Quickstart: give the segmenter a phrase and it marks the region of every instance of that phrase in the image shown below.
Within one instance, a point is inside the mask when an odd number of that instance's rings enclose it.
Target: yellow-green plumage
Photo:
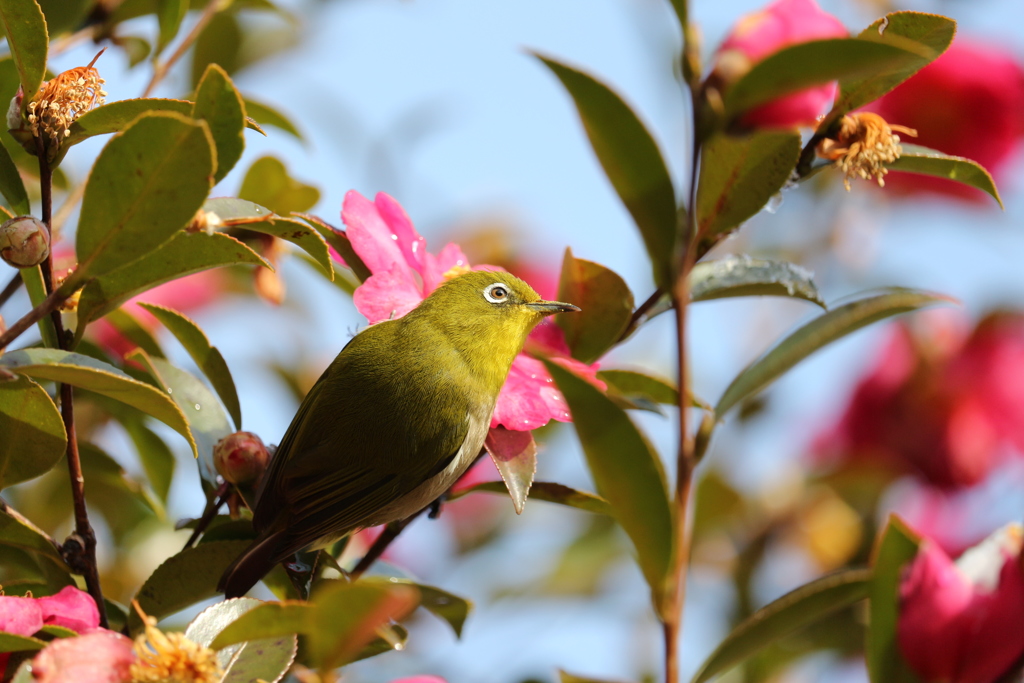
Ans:
[[[482,448],[497,397],[512,364],[533,327],[546,315],[578,308],[567,304],[542,301],[530,286],[506,272],[475,271],[458,276],[440,286],[416,308],[400,319],[379,322],[354,336],[307,394],[278,448],[258,491],[253,523],[259,536],[223,575],[220,587],[229,598],[244,594],[277,563],[307,546],[323,546],[353,531],[405,518],[430,504],[463,474]]]

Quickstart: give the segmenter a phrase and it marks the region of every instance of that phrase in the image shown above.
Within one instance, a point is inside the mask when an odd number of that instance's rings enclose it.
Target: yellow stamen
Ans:
[[[859,177],[866,180],[875,179],[880,187],[884,187],[884,177],[888,171],[885,165],[896,161],[902,153],[898,132],[914,137],[918,136],[916,130],[902,126],[889,124],[880,115],[869,112],[860,112],[843,116],[836,139],[824,139],[817,147],[818,156],[833,162],[844,174],[844,184],[847,190],[851,189],[850,178]]]
[[[136,639],[134,649],[137,658],[131,666],[130,672],[133,683],[215,683],[221,680],[223,673],[214,651],[204,646],[187,639],[182,633],[164,633],[156,627],[156,619],[145,614],[137,602],[133,600],[133,605],[145,623],[145,633]]]

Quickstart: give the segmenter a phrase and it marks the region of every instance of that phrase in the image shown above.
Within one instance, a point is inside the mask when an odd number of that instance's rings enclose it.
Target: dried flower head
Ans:
[[[207,211],[201,208],[185,228],[185,231],[191,233],[202,232],[210,236],[219,229],[224,227],[224,221],[214,211]]]
[[[221,680],[223,673],[214,651],[188,639],[181,633],[164,633],[156,627],[156,619],[145,614],[137,602],[132,602],[145,624],[145,633],[136,639],[134,649],[137,658],[131,667],[131,680],[135,683],[215,683]]]
[[[851,177],[859,177],[866,180],[874,178],[880,187],[884,187],[884,176],[888,171],[886,165],[898,159],[902,153],[900,138],[895,132],[900,132],[915,138],[917,134],[915,130],[903,126],[888,124],[880,115],[870,112],[859,112],[843,116],[836,139],[824,139],[817,147],[818,156],[833,162],[844,174],[844,185],[849,192]]]
[[[59,310],[66,312],[73,312],[77,310],[83,288],[79,288],[59,306]],[[57,278],[56,287],[60,287],[74,271],[75,267],[71,267],[64,275]]]
[[[92,108],[104,104],[106,93],[101,87],[105,83],[93,65],[102,53],[102,49],[87,66],[70,69],[43,83],[35,97],[27,105],[29,123],[34,137],[47,137],[58,146],[65,137],[70,136],[70,126],[80,116]]]

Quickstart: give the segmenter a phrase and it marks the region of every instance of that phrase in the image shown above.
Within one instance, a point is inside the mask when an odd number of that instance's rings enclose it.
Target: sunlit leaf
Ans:
[[[253,162],[246,174],[238,194],[241,199],[248,200],[266,208],[281,216],[287,216],[292,212],[304,212],[309,210],[319,201],[320,193],[318,189],[291,177],[283,163],[275,157],[265,156]]]
[[[1003,208],[1003,203],[993,179],[987,170],[977,162],[967,158],[947,155],[939,151],[916,145],[902,143],[903,152],[897,160],[886,165],[889,170],[926,175],[952,180],[980,190],[988,194]]]
[[[372,274],[359,256],[355,252],[345,232],[332,226],[319,217],[301,212],[294,212],[294,214],[316,229],[330,246],[344,261],[345,266],[350,270],[360,283],[365,282]]]
[[[159,55],[167,45],[173,41],[189,8],[189,0],[156,0],[159,31],[159,36],[154,54]]]
[[[867,631],[865,653],[865,659],[871,683],[920,683],[901,654],[897,641],[897,625],[899,610],[899,586],[904,566],[916,556],[920,540],[897,516],[891,515],[881,535],[873,563],[873,575],[870,586],[870,620]]]
[[[192,113],[193,103],[185,100],[156,98],[136,98],[110,102],[85,113],[74,121],[69,128],[70,133],[62,143],[61,148],[65,149],[93,136],[115,133],[121,131],[142,114],[150,112],[172,112],[187,116]]]
[[[555,320],[565,333],[565,340],[574,358],[588,364],[595,362],[616,343],[630,322],[634,304],[633,295],[624,281],[617,273],[599,264],[574,257],[570,248],[566,248],[561,271],[558,295],[559,300],[577,305],[582,311],[557,316]]]
[[[608,393],[618,395],[634,401],[639,400],[659,404],[678,405],[679,401],[678,391],[674,384],[666,380],[643,373],[625,370],[610,369],[598,372],[598,378],[608,384]]]
[[[61,458],[66,448],[67,440],[61,416],[49,395],[37,384],[26,377],[19,377],[16,381],[0,381],[0,477],[0,489],[37,477],[52,468]]]
[[[604,499],[593,494],[577,490],[564,485],[550,482],[533,482],[530,492],[531,499],[555,503],[599,514],[612,515],[612,509]],[[503,482],[483,482],[455,491],[449,495],[448,500],[453,501],[472,493],[481,492],[503,494],[507,492]]]
[[[276,127],[292,135],[300,140],[304,140],[302,135],[289,118],[274,108],[264,103],[255,101],[249,98],[244,98],[245,110],[248,115],[261,125],[268,125]]]
[[[4,653],[26,651],[32,651],[39,650],[46,646],[46,641],[29,636],[24,636],[0,631],[0,653]]]
[[[721,259],[696,263],[691,271],[689,286],[692,301],[703,301],[729,297],[758,296],[779,296],[797,298],[815,303],[824,308],[825,304],[814,282],[812,273],[801,267],[787,262],[756,259],[745,256],[727,256]]]
[[[297,655],[297,638],[293,633],[267,639],[239,643],[219,650],[216,655],[225,675],[219,683],[249,683],[258,679],[270,683],[275,683],[282,679]],[[195,617],[185,630],[185,637],[194,642],[208,647],[222,630],[244,613],[264,603],[252,598],[234,598],[216,604],[208,608]]]
[[[216,151],[216,172],[214,178],[214,184],[223,179],[234,166],[242,155],[245,146],[244,133],[246,115],[241,97],[227,73],[216,64],[210,64],[197,88],[195,106],[192,112],[194,118],[206,121],[213,139]]]
[[[21,111],[26,111],[27,105],[32,96],[37,92],[43,79],[46,68],[48,41],[47,26],[42,10],[35,0],[4,0],[0,5],[0,22],[20,78],[25,96]]]
[[[28,215],[31,209],[28,197],[19,171],[6,147],[0,145],[0,192],[15,215]]]
[[[27,551],[50,562],[62,571],[68,571],[58,549],[45,533],[26,519],[7,511],[6,505],[0,501],[0,545]]]

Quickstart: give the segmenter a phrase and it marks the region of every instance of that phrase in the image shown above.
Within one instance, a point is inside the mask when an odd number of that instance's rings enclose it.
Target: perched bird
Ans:
[[[258,537],[225,572],[218,587],[229,597],[242,596],[278,563],[305,547],[323,547],[354,531],[402,519],[421,510],[447,491],[474,461],[483,446],[500,389],[529,332],[547,315],[580,309],[570,304],[542,300],[528,284],[505,272],[473,271],[455,277],[438,287],[421,304],[401,318],[380,322],[360,332],[348,343],[307,394],[281,442],[258,489],[252,521]]]

